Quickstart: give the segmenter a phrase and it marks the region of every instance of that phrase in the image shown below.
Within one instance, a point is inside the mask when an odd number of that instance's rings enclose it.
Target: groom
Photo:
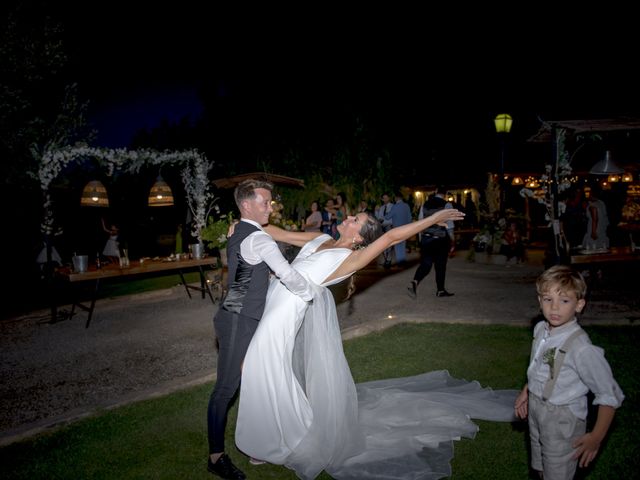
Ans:
[[[271,270],[288,289],[306,301],[312,301],[312,293],[307,281],[291,267],[280,251],[275,241],[260,226],[267,224],[271,213],[272,187],[271,183],[249,179],[239,184],[234,191],[235,200],[240,212],[240,221],[236,226],[227,244],[228,262],[228,291],[214,318],[214,325],[218,343],[217,380],[208,404],[208,435],[209,449],[208,470],[222,478],[241,480],[246,478],[243,472],[236,467],[225,452],[224,437],[229,406],[240,385],[242,361],[264,310]]]

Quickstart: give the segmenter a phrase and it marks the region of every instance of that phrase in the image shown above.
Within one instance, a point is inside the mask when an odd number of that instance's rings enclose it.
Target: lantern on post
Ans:
[[[506,137],[509,133],[511,129],[513,121],[511,115],[504,113],[502,113],[497,115],[494,119],[495,128],[499,138],[500,144],[500,168],[499,175],[500,197],[500,215],[502,218],[504,211],[504,203],[505,199],[504,188],[505,184],[504,177],[505,172],[504,167],[505,163]]]

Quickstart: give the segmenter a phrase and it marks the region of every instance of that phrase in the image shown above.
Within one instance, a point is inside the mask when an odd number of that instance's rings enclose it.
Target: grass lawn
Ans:
[[[0,449],[0,479],[214,479],[206,470],[207,443],[206,438],[206,407],[212,385],[208,384],[156,399],[137,403],[98,415],[36,438]],[[523,327],[438,324],[400,326],[346,342],[345,349],[356,382],[412,375],[432,370],[447,369],[453,376],[478,380],[481,384],[495,388],[519,388],[524,384],[531,339],[530,330]],[[640,380],[640,364],[636,361],[640,334],[637,327],[587,327],[593,342],[603,347],[616,377],[626,396],[623,407],[618,411],[606,444],[593,466],[586,473],[589,479],[617,479],[638,478],[636,465],[640,449],[638,399]],[[454,479],[526,479],[528,474],[526,425],[478,421],[480,431],[475,439],[455,442],[455,456],[452,463]],[[252,466],[232,445],[237,410],[235,405],[231,412],[227,439],[231,456],[251,479],[296,479],[285,467],[272,465]],[[331,478],[324,474],[318,478]]]

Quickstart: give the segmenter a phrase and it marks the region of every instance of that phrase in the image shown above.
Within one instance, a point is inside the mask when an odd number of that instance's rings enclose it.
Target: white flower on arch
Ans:
[[[164,151],[160,152],[148,149],[128,150],[123,148],[117,149],[111,149],[82,146],[73,147],[69,146],[58,149],[49,150],[44,153],[41,159],[38,175],[43,196],[43,207],[44,211],[41,229],[43,234],[50,235],[53,231],[55,217],[50,192],[50,186],[52,182],[69,163],[88,157],[96,158],[107,170],[107,175],[111,176],[117,171],[128,173],[138,173],[141,167],[148,165],[181,164],[183,168],[181,176],[185,188],[187,203],[193,216],[194,222],[192,235],[202,242],[200,232],[206,225],[206,220],[217,199],[211,191],[211,186],[208,175],[213,163],[195,149],[179,152]]]

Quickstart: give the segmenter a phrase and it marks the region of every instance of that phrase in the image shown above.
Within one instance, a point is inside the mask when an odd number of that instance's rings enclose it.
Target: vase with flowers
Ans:
[[[200,233],[201,237],[207,248],[212,249],[217,249],[222,263],[226,266],[226,254],[227,236],[230,224],[233,220],[233,214],[221,214],[217,220],[212,216],[208,217],[207,225],[201,229]]]

